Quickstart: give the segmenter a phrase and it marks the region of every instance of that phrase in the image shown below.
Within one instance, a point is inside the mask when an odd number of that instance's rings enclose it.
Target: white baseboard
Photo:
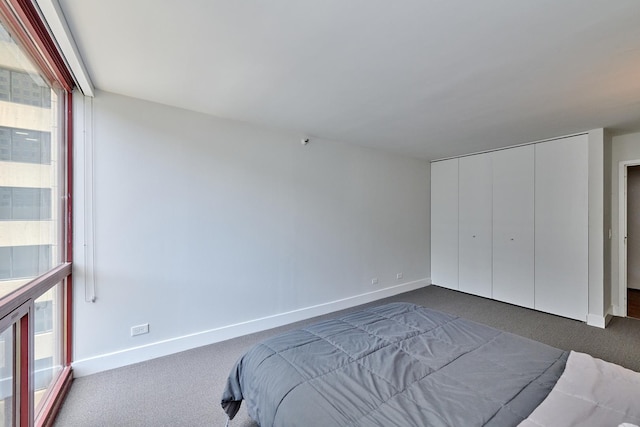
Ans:
[[[612,311],[613,315],[615,316],[626,317],[627,315],[626,310],[622,310],[624,309],[618,305],[614,305]]]
[[[75,377],[80,377],[160,357],[244,335],[269,329],[367,303],[424,287],[430,285],[430,278],[423,279],[394,286],[342,299],[265,317],[173,338],[145,345],[74,361],[72,365]]]
[[[611,305],[604,316],[591,314],[588,314],[587,319],[587,325],[604,329],[611,320],[613,316],[612,313],[616,314],[615,313],[615,308]]]

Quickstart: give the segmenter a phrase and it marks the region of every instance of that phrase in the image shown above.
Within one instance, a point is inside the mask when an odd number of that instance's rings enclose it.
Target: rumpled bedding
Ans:
[[[549,395],[529,417],[519,425],[523,427],[597,427],[627,425],[624,427],[640,425],[640,374],[617,365],[592,357],[587,354],[571,351],[564,372]]]

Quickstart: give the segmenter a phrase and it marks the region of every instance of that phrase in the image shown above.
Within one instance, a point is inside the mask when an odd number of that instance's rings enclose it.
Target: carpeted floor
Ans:
[[[75,380],[55,424],[56,427],[131,426],[221,426],[225,425],[226,417],[219,404],[220,397],[228,373],[238,357],[254,343],[285,330],[302,326],[336,314],[305,321],[129,366],[81,378]],[[605,330],[588,326],[583,323],[433,286],[424,288],[378,301],[367,306],[396,301],[411,302],[453,314],[503,330],[543,342],[562,349],[580,351],[640,372],[640,320],[628,318],[614,318]],[[253,427],[257,426],[248,418],[244,405],[229,427]],[[342,312],[357,310],[360,306]]]

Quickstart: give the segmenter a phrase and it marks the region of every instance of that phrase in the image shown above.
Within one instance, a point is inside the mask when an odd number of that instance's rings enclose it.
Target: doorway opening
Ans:
[[[627,273],[627,317],[640,318],[640,165],[627,166],[627,210],[626,214],[627,220]]]

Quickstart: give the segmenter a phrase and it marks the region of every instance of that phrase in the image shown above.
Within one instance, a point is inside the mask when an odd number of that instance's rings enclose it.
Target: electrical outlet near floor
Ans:
[[[375,279],[374,277],[371,281],[371,284],[374,285],[378,284],[378,281],[379,283],[377,276]]]
[[[403,273],[401,272],[399,273],[397,273],[397,279],[399,280],[403,278]]]
[[[144,324],[131,327],[131,337],[144,334],[149,333],[149,325],[150,324],[146,323]]]

